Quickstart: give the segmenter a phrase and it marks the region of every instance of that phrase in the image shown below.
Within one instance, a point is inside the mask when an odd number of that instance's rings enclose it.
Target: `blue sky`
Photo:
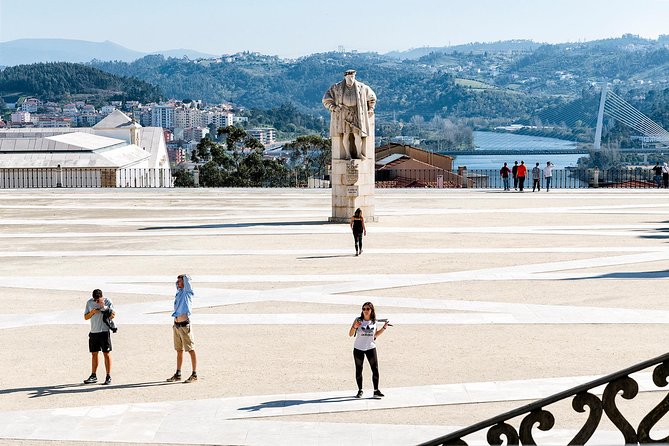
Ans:
[[[167,49],[186,48],[214,54],[233,53],[246,50],[289,57],[334,50],[341,46],[348,50],[385,52],[427,46],[444,46],[479,41],[526,39],[551,43],[615,37],[629,32],[653,39],[660,34],[669,34],[669,0],[467,0],[463,1],[437,0],[370,0],[348,1],[316,0],[133,0],[100,1],[96,0],[0,0],[0,42],[23,38],[62,38],[98,41],[109,40],[135,50],[148,52]]]

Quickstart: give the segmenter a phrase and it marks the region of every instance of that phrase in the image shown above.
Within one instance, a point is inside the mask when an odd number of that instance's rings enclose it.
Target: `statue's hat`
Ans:
[[[356,74],[356,70],[350,69],[348,70],[346,70],[344,74],[345,76],[348,75],[354,75]]]

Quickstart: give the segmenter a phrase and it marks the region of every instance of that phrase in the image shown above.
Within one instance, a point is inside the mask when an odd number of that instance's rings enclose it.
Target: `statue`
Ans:
[[[356,70],[347,70],[344,74],[344,80],[331,86],[325,94],[322,100],[323,105],[331,112],[330,135],[333,141],[333,159],[365,159],[367,155],[367,138],[371,138],[371,147],[374,148],[374,109],[376,102],[376,96],[371,88],[355,79]],[[337,138],[341,138],[341,147],[344,153],[343,158],[336,142]]]

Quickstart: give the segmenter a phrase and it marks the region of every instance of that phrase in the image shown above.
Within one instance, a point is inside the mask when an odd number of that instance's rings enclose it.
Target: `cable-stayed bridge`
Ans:
[[[548,127],[541,124],[518,127],[523,131],[517,133],[513,130],[506,132],[487,132],[484,140],[476,139],[477,144],[482,146],[476,150],[459,150],[455,149],[439,150],[439,153],[453,156],[538,155],[587,155],[593,151],[614,151],[620,153],[632,153],[642,155],[669,153],[669,132],[608,88],[606,83],[602,88],[601,93],[591,97],[592,102],[581,103],[580,107],[566,108],[560,113],[549,117]],[[632,129],[632,139],[642,140],[642,147],[602,147],[602,135],[606,118]],[[568,135],[573,128],[581,128],[585,130],[578,139],[571,142],[563,136],[550,137],[552,132],[559,134],[561,130]],[[594,138],[590,132],[590,143],[582,138],[589,132],[594,131]],[[553,124],[561,121],[561,125]],[[509,138],[509,135],[518,136]]]
[[[656,123],[616,94],[608,89],[608,84],[605,83],[602,89],[594,143],[594,150],[601,150],[601,141],[603,125],[603,117],[606,115],[627,126],[654,142],[669,146],[669,132]]]

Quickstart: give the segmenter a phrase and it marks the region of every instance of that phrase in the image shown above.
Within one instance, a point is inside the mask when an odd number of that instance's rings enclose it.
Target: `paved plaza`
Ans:
[[[353,239],[348,225],[326,223],[330,213],[330,190],[218,189],[122,190],[0,190],[0,331],[4,355],[0,378],[0,444],[224,444],[239,445],[334,444],[405,445],[425,441],[560,391],[668,352],[669,306],[665,285],[669,276],[669,193],[659,190],[571,190],[521,194],[487,190],[376,190],[377,223],[368,223],[362,256],[354,256]],[[113,384],[108,386],[82,384],[91,371],[84,306],[93,288],[99,288],[116,304],[118,332],[113,335]],[[189,272],[195,293],[193,322],[200,380],[194,384],[166,383],[175,368],[171,322],[175,277]],[[394,323],[377,342],[383,399],[372,399],[371,373],[365,364],[365,396],[357,400],[349,327],[364,301],[373,301],[378,316]],[[556,427],[535,437],[545,444],[566,444],[588,417],[571,409],[571,400],[555,405]],[[667,393],[653,385],[648,369],[636,375],[642,393],[623,407],[633,426]],[[623,443],[623,437],[604,419],[592,444]],[[669,422],[661,421],[653,435],[666,435]],[[185,355],[183,373],[190,374],[190,360]]]

